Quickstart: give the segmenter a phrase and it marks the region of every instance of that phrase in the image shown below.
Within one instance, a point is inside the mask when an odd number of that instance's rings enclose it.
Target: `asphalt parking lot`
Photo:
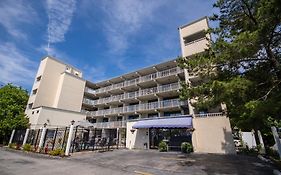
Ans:
[[[25,175],[48,175],[52,174],[81,175],[85,175],[89,174],[94,175],[125,175],[129,174],[134,175],[188,175],[220,175],[224,174],[231,175],[269,175],[273,174],[273,167],[269,164],[263,162],[255,157],[236,155],[228,156],[230,155],[202,154],[192,154],[186,155],[176,152],[161,153],[155,150],[116,150],[108,152],[99,153],[95,152],[85,152],[77,153],[67,158],[54,158],[31,153],[25,153],[17,151],[11,151],[4,148],[0,148],[0,175],[14,175],[18,174]]]

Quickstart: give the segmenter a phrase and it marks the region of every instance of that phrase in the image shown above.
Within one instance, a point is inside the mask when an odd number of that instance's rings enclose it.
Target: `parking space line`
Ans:
[[[134,171],[135,173],[143,175],[153,175],[153,174],[145,172],[138,171]]]
[[[186,158],[173,158],[165,157],[161,157],[161,159],[168,160],[172,160],[185,161],[195,162],[195,160]]]

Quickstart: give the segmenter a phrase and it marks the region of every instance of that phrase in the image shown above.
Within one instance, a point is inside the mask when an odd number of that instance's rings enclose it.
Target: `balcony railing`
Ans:
[[[195,114],[194,117],[220,117],[225,116],[227,115],[221,112],[219,113],[209,113],[199,114]]]
[[[95,90],[88,88],[85,89],[86,92],[96,94],[110,91],[111,90],[118,89],[124,87],[133,85],[137,85],[139,83],[153,80],[159,78],[166,77],[172,75],[173,75],[184,72],[182,71],[184,70],[177,67],[173,68],[166,70],[160,72],[154,73],[130,80],[126,80],[126,81],[118,83],[119,84],[113,84],[109,86],[101,88]]]
[[[125,128],[126,126],[126,121],[110,121],[112,122],[107,122],[93,123],[95,125],[92,127],[97,128]]]
[[[178,83],[174,83],[160,86],[151,88],[143,89],[139,91],[136,91],[113,96],[99,99],[97,100],[90,100],[93,102],[89,102],[88,103],[89,99],[87,99],[88,101],[87,102],[83,100],[84,103],[89,104],[95,105],[98,104],[102,104],[117,101],[122,100],[131,99],[139,97],[153,94],[157,93],[166,92],[174,90],[179,90],[181,86],[180,83],[176,82]]]
[[[85,104],[92,105],[96,105],[97,103],[97,101],[96,100],[92,100],[85,98],[83,100],[84,105]]]
[[[151,110],[155,110],[164,108],[177,107],[184,105],[188,105],[185,103],[187,102],[181,101],[178,99],[172,99],[170,100],[166,100],[147,103],[141,104],[131,105],[122,107],[107,109],[89,112],[84,112],[89,116],[99,116],[110,115],[114,115],[128,113],[144,111]]]

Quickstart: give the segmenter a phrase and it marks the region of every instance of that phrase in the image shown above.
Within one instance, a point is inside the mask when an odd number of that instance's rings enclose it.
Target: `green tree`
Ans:
[[[194,106],[199,110],[207,110],[218,105],[223,101],[227,106],[227,113],[231,120],[233,126],[237,126],[243,130],[260,129],[263,133],[270,134],[270,126],[275,125],[280,126],[281,110],[281,29],[281,0],[217,0],[214,7],[219,9],[219,13],[214,15],[209,19],[217,22],[218,26],[206,32],[212,35],[209,47],[204,53],[194,55],[188,58],[179,58],[178,61],[180,67],[195,71],[200,70],[199,75],[203,78],[197,87],[184,84],[181,93],[181,98],[197,98],[198,102]]]
[[[24,113],[28,98],[28,94],[26,90],[24,90],[20,87],[17,87],[10,84],[8,84],[0,88],[0,143],[8,140],[12,130],[15,129],[22,129],[27,128],[29,122]]]

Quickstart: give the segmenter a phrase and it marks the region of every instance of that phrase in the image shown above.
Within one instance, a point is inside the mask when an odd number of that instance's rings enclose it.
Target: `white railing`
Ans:
[[[173,75],[184,72],[183,71],[183,69],[178,68],[180,67],[177,67],[173,68],[166,70],[155,73],[154,73],[130,80],[126,80],[126,81],[115,84],[114,84],[104,87],[94,90],[87,90],[91,88],[86,88],[85,91],[87,92],[96,94],[111,91],[109,90],[117,89],[128,86],[135,85],[136,85],[141,82],[144,82],[152,80],[163,77],[166,77],[172,75]]]
[[[139,91],[139,96],[143,96],[157,93],[158,89],[157,87],[153,87],[153,88],[144,89]]]
[[[139,79],[141,79],[141,83],[142,82],[153,80],[157,78],[157,73],[153,73],[145,76],[143,76]]]
[[[221,112],[219,113],[212,113],[198,114],[194,114],[194,117],[218,117],[225,116],[227,115]]]
[[[149,95],[162,92],[166,92],[174,90],[179,90],[181,86],[180,87],[180,83],[176,82],[178,83],[174,83],[160,86],[151,88],[143,89],[139,91],[136,91],[113,96],[99,99],[97,100],[91,100],[94,101],[93,104],[102,104],[116,101],[128,99],[137,98],[137,97]]]
[[[128,113],[136,112],[140,111],[153,110],[165,108],[176,107],[178,107],[182,105],[187,105],[187,103],[178,99],[173,99],[169,100],[166,100],[147,103],[141,104],[131,105],[122,107],[106,109],[102,110],[94,111],[86,113],[87,115],[94,116],[95,116],[114,115]]]
[[[85,87],[85,92],[93,94],[97,92],[96,91],[88,87]]]
[[[92,105],[96,105],[97,103],[97,101],[88,99],[86,98],[84,98],[83,101],[84,104]]]
[[[107,122],[93,123],[94,126],[92,127],[97,128],[125,128],[126,126],[126,121],[110,121],[112,122]]]

